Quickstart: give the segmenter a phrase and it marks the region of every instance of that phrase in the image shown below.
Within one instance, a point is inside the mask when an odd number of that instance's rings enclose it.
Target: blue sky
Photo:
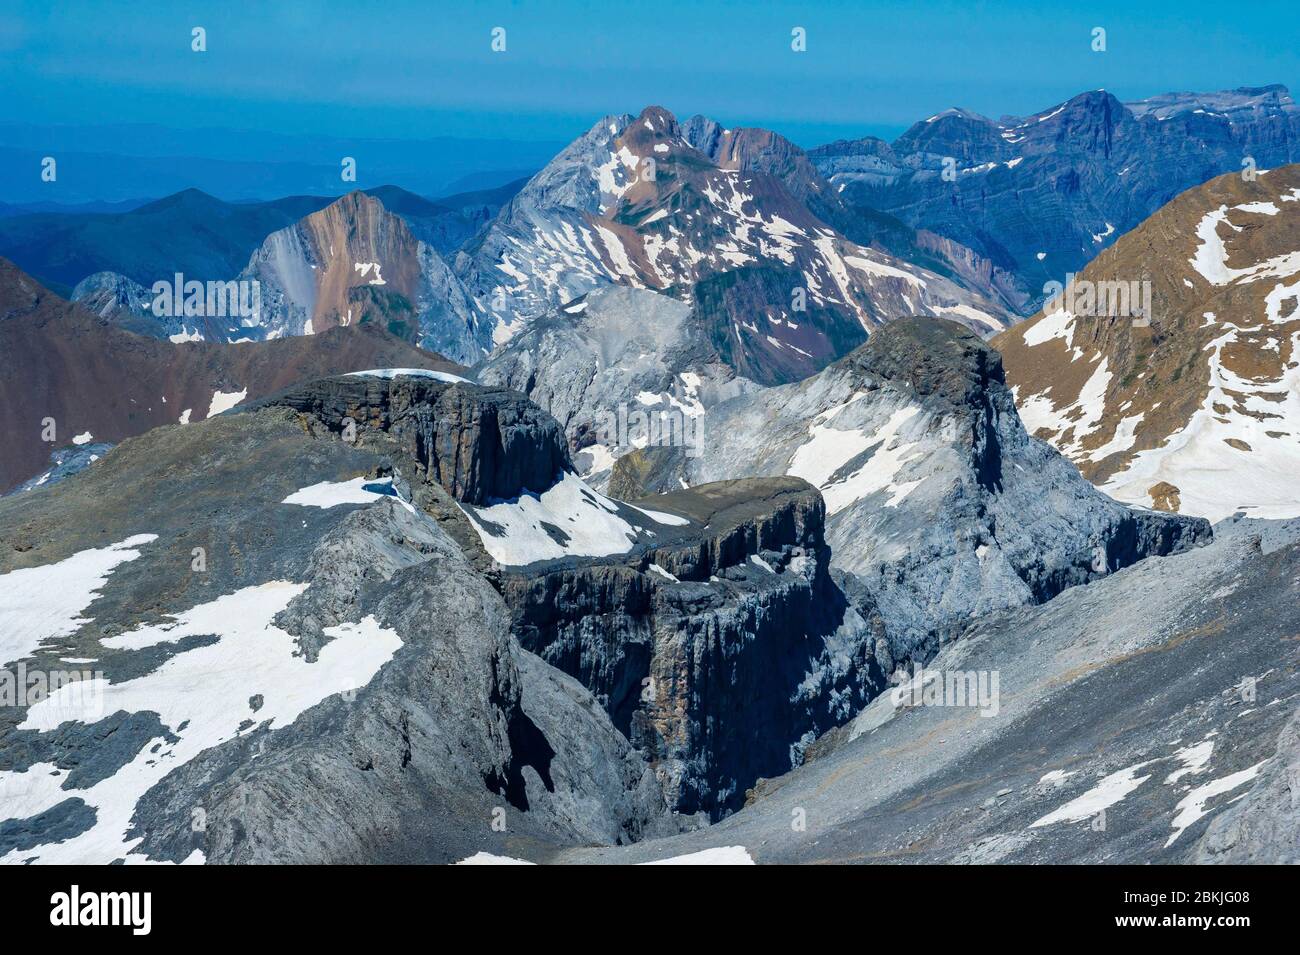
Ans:
[[[892,134],[941,108],[957,105],[995,116],[1036,111],[1085,89],[1107,88],[1126,100],[1178,88],[1203,90],[1278,82],[1300,87],[1300,30],[1291,4],[1180,2],[1064,4],[1008,2],[675,2],[367,2],[267,3],[35,2],[6,0],[0,16],[0,123],[70,124],[155,123],[178,129],[219,128],[349,137],[452,137],[567,140],[603,115],[658,103],[683,116],[702,111],[726,123],[772,126],[804,145],[865,133]],[[207,28],[208,53],[190,52],[192,26]],[[808,52],[790,50],[790,30],[797,25],[807,29]],[[1097,25],[1107,29],[1107,53],[1092,53],[1090,31]],[[506,28],[507,52],[490,52],[490,30]]]

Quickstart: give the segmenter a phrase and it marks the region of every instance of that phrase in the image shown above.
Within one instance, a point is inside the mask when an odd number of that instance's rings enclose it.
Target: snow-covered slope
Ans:
[[[860,343],[871,328],[904,314],[946,315],[985,333],[1003,327],[1003,311],[950,280],[852,242],[821,220],[774,175],[754,169],[724,168],[691,145],[671,113],[651,106],[637,116],[607,116],[532,179],[477,242],[456,258],[456,270],[494,321],[493,340],[501,344],[524,328],[527,321],[596,287],[611,283],[673,292],[692,304],[718,349],[740,374],[769,382],[803,377]]]
[[[1079,295],[996,338],[1028,430],[1052,442],[1105,491],[1120,500],[1219,519],[1241,510],[1254,517],[1300,516],[1300,267],[1300,166],[1287,166],[1261,174],[1254,182],[1232,173],[1183,194],[1115,244],[1078,278]],[[1152,306],[1149,326],[1122,316],[1097,316],[1082,292],[1116,287],[1116,282],[1150,284]]]

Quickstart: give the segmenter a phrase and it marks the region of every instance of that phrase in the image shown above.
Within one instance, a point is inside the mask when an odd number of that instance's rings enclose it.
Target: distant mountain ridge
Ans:
[[[0,402],[7,411],[0,423],[0,492],[46,468],[51,450],[64,445],[115,442],[159,426],[200,420],[303,379],[382,367],[408,367],[455,373],[464,369],[437,354],[422,351],[374,326],[341,328],[319,335],[269,342],[230,344],[198,342],[178,344],[131,334],[58,297],[8,262],[0,259]]]
[[[494,343],[501,344],[525,327],[528,321],[599,286],[618,283],[665,292],[687,301],[708,330],[712,345],[738,373],[764,383],[793,380],[810,374],[866,339],[869,329],[905,313],[945,315],[988,333],[1002,326],[1004,310],[958,282],[854,243],[818,217],[805,201],[819,207],[820,181],[797,148],[767,132],[754,134],[781,155],[771,162],[754,154],[715,157],[699,151],[669,111],[649,106],[638,115],[608,116],[558,155],[517,194],[483,234],[455,257],[455,270],[492,317]]]
[[[1170,93],[1127,104],[1103,90],[1083,93],[1034,115],[993,120],[964,109],[948,109],[914,125],[891,144],[874,138],[833,143],[810,151],[811,160],[849,204],[893,214],[909,224],[961,243],[1015,277],[1028,305],[1041,303],[1044,283],[1081,270],[1094,256],[1184,190],[1249,163],[1263,169],[1300,160],[1300,110],[1284,86],[1274,85],[1210,93]]]
[[[291,196],[267,202],[228,202],[192,188],[119,212],[53,211],[0,216],[0,253],[59,293],[68,294],[77,284],[95,273],[115,272],[145,287],[178,271],[200,281],[228,279],[236,275],[267,236],[338,200],[338,196]],[[473,236],[523,184],[518,182],[497,188],[457,194],[431,200],[392,185],[367,190],[404,219],[417,237],[446,255]]]

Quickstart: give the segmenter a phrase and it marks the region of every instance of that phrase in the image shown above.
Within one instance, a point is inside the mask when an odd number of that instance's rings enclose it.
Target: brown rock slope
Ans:
[[[252,257],[239,278],[260,283],[261,313],[249,337],[264,338],[313,334],[337,326],[375,324],[410,342],[470,362],[481,359],[487,344],[486,329],[479,327],[470,297],[435,250],[415,237],[405,221],[373,197],[356,190],[296,223],[269,235]]]
[[[1290,164],[1245,182],[1240,174],[1224,175],[1183,193],[1103,253],[1076,278],[1072,303],[1068,293],[1058,304],[994,338],[1027,429],[1058,447],[1100,488],[1122,501],[1218,519],[1240,510],[1254,517],[1288,517],[1300,514],[1300,200],[1300,166]],[[1116,307],[1117,283],[1127,283],[1139,302],[1143,283],[1149,283],[1151,306],[1149,325]]]
[[[235,344],[173,343],[130,334],[56,296],[6,260],[0,259],[0,408],[0,492],[43,470],[52,449],[72,443],[115,442],[161,425],[197,421],[242,401],[277,392],[298,380],[380,367],[411,367],[456,372],[462,369],[439,355],[416,348],[375,327],[335,328],[317,336]]]

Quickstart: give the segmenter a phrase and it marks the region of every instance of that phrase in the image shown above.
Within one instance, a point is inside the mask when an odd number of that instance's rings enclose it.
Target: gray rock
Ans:
[[[1047,601],[1068,587],[1089,582],[1149,556],[1171,553],[1210,539],[1206,521],[1128,508],[1097,492],[1055,449],[1026,434],[1003,378],[1000,356],[959,326],[936,319],[906,319],[879,328],[868,343],[811,379],[722,403],[709,411],[703,455],[656,458],[676,473],[648,472],[659,487],[679,479],[691,484],[744,474],[805,476],[819,486],[827,502],[827,538],[835,566],[856,576],[885,620],[894,662],[932,653],[940,638],[972,617],[997,609]]]
[[[50,469],[22,483],[7,493],[13,495],[50,486],[82,472],[107,454],[114,446],[104,441],[77,446],[69,446],[57,449],[50,453]]]
[[[616,727],[652,760],[675,810],[718,817],[743,805],[745,793],[760,777],[778,775],[799,762],[808,741],[848,719],[883,686],[883,673],[872,665],[870,608],[853,606],[829,572],[821,498],[806,483],[788,478],[713,483],[646,501],[647,506],[690,518],[693,526],[661,541],[642,543],[620,559],[569,560],[502,573],[499,586],[512,612],[512,630],[526,648],[583,683],[603,705]]]
[[[1230,804],[1213,819],[1197,843],[1191,861],[1198,863],[1294,865],[1300,863],[1300,709],[1296,709],[1278,736],[1276,750],[1261,769],[1245,797]]]
[[[519,390],[562,423],[577,470],[597,487],[604,483],[611,461],[641,444],[652,447],[695,438],[697,421],[713,404],[758,389],[756,384],[736,375],[719,357],[685,303],[651,291],[613,286],[596,289],[572,303],[538,318],[473,371],[478,382]]]
[[[368,432],[379,432],[388,439],[385,446],[398,448],[415,461],[429,482],[438,484],[458,500],[475,505],[516,497],[525,490],[545,491],[570,464],[564,438],[555,420],[515,392],[465,383],[450,383],[420,376],[384,377],[353,375],[310,382],[248,406],[253,409],[267,407],[287,408],[306,415],[311,425],[326,434],[341,435],[350,422],[364,440]]]

